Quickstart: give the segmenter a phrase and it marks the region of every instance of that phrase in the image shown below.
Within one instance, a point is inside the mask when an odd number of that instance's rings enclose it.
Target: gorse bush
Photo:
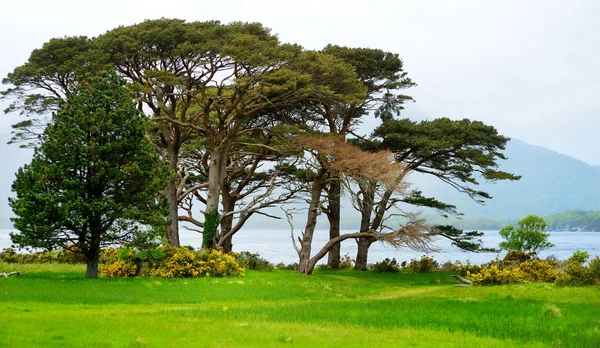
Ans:
[[[518,267],[506,266],[502,263],[498,265],[494,264],[481,268],[478,272],[474,272],[466,271],[466,277],[470,280],[481,285],[495,285],[528,282],[553,282],[558,275],[551,265],[542,260],[534,259],[521,263]],[[512,265],[513,263],[507,263]]]
[[[532,259],[532,254],[521,250],[510,250],[505,256],[502,260],[503,265],[510,265],[512,264],[517,265],[530,260]]]
[[[28,264],[39,263],[71,263],[69,264],[85,263],[86,261],[85,257],[77,251],[79,250],[75,245],[70,245],[58,251],[53,251],[53,252],[46,250],[35,252],[31,251],[24,253],[19,253],[14,249],[9,247],[4,249],[0,252],[0,261],[12,263]]]
[[[108,250],[104,253],[103,259],[105,263],[100,265],[100,276],[112,277],[149,276],[166,278],[185,277],[201,277],[208,276],[219,277],[244,275],[244,268],[237,263],[233,256],[225,254],[215,250],[196,251],[187,247],[174,248],[167,246],[163,246],[154,250],[148,250],[141,252],[131,248],[124,248]]]
[[[418,260],[414,259],[410,261],[409,267],[412,271],[417,273],[430,272],[438,268],[438,264],[433,258],[423,255],[420,260]]]
[[[238,253],[233,253],[231,254],[239,265],[245,269],[267,271],[271,271],[275,268],[272,263],[265,259],[260,257],[259,253],[251,253],[247,251],[245,251]]]
[[[372,269],[375,271],[380,272],[397,272],[401,269],[398,267],[398,263],[395,258],[391,259],[387,258],[382,261],[374,264]]]
[[[562,286],[573,285],[577,286],[582,285],[591,285],[600,284],[600,258],[597,256],[589,262],[587,266],[583,265],[589,257],[589,254],[576,251],[570,259],[565,262],[565,266],[563,271],[558,273],[555,282],[558,285]]]
[[[526,261],[520,264],[516,271],[521,272],[520,276],[523,281],[540,282],[553,282],[556,277],[556,272],[551,265],[543,261],[536,259]]]

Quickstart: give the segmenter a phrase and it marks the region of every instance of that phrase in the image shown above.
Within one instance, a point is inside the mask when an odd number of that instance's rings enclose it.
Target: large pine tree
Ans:
[[[89,76],[78,83],[74,91],[60,106],[42,135],[41,145],[36,149],[31,163],[19,169],[12,187],[17,197],[9,201],[16,216],[12,221],[19,232],[11,235],[13,241],[21,246],[48,248],[64,247],[73,243],[87,258],[86,277],[96,277],[98,273],[98,259],[102,245],[130,240],[141,233],[141,226],[150,222],[158,209],[157,194],[165,185],[158,156],[147,137],[147,122],[137,109],[132,95],[125,86],[125,82],[114,73],[94,77]]]

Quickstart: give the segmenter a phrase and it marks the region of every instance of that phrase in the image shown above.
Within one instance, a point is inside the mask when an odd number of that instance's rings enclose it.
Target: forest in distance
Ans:
[[[571,210],[561,213],[543,216],[548,225],[546,229],[549,231],[575,231],[600,232],[600,211],[587,211],[576,209],[578,210]],[[455,219],[449,220],[434,216],[430,216],[426,219],[434,223],[440,223],[445,221],[460,229],[498,230],[507,225],[515,224],[517,219],[498,220],[485,218],[465,219]]]

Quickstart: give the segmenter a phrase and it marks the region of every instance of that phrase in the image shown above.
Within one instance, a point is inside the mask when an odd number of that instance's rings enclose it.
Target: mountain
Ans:
[[[600,170],[596,167],[566,155],[559,154],[546,148],[530,145],[518,140],[514,139],[507,144],[505,155],[509,158],[500,164],[500,169],[523,176],[520,181],[510,182],[482,183],[478,188],[491,194],[494,197],[483,206],[476,203],[434,178],[423,176],[412,176],[411,181],[426,195],[431,195],[445,202],[455,204],[460,212],[465,214],[465,218],[474,219],[483,218],[499,220],[518,219],[529,214],[534,214],[542,216],[578,209],[585,210],[600,210]]]

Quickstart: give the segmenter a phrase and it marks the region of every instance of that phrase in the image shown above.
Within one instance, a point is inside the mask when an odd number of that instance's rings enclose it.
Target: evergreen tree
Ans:
[[[19,232],[11,235],[12,241],[22,246],[29,246],[50,249],[74,244],[87,258],[86,277],[96,277],[98,273],[98,259],[102,245],[133,240],[145,230],[141,227],[159,216],[158,192],[164,187],[164,173],[158,157],[146,135],[147,121],[137,109],[132,95],[115,73],[93,77],[89,76],[83,79],[65,101],[59,104],[59,109],[43,133],[40,145],[36,149],[31,163],[18,170],[12,189],[18,197],[9,200],[16,217],[11,220]]]

